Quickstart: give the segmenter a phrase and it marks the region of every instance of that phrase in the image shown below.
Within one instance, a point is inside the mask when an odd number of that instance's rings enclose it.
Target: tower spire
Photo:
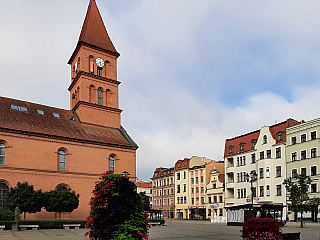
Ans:
[[[79,48],[82,44],[87,45],[98,48],[116,56],[117,57],[120,55],[115,48],[108,34],[97,6],[95,0],[90,0],[87,10],[86,16],[82,27],[77,46],[68,62],[70,64],[74,56]]]

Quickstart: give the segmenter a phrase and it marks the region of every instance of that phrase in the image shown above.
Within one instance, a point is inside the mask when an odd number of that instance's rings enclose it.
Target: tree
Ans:
[[[91,229],[84,235],[89,235],[90,239],[97,240],[117,240],[124,239],[128,240],[139,239],[148,239],[148,225],[147,220],[148,214],[143,213],[142,200],[140,196],[136,191],[136,187],[134,183],[130,181],[127,172],[123,175],[113,174],[113,171],[108,171],[100,177],[100,181],[96,182],[95,188],[93,191],[94,196],[91,199],[89,204],[91,207],[90,214],[87,218],[86,228]]]
[[[68,190],[54,190],[47,192],[44,193],[45,199],[45,206],[46,211],[51,212],[58,212],[59,214],[59,219],[61,219],[61,212],[71,212],[77,208],[78,208],[79,204],[79,197],[80,195],[75,193],[75,191],[71,191],[71,189],[66,189]]]
[[[25,219],[26,212],[31,213],[33,213],[40,212],[42,207],[44,206],[44,197],[41,189],[36,191],[35,192],[34,187],[33,185],[29,185],[27,181],[22,183],[18,182],[16,187],[12,188],[10,188],[9,195],[6,203],[7,203],[8,208],[12,211],[14,211],[16,207],[19,207],[20,211],[24,213],[24,221]]]
[[[142,200],[142,206],[144,211],[146,212],[150,212],[150,197],[145,194],[147,193],[143,192],[140,192],[139,194]]]
[[[284,184],[286,188],[289,195],[289,202],[287,203],[289,210],[293,210],[295,212],[300,212],[301,216],[301,228],[303,228],[303,212],[309,210],[312,204],[309,200],[308,191],[308,189],[312,181],[310,177],[305,175],[303,172],[301,175],[296,174],[293,178],[290,177],[284,180],[283,184]]]

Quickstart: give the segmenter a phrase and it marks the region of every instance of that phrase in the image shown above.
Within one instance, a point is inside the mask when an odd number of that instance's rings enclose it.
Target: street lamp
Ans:
[[[251,171],[249,176],[248,172],[246,175],[246,181],[251,183],[251,198],[252,204],[251,208],[253,211],[253,194],[254,190],[253,186],[253,182],[257,181],[257,175],[256,171]]]

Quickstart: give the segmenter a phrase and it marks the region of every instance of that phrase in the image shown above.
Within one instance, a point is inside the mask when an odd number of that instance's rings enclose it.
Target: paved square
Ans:
[[[226,226],[226,224],[220,223],[212,223],[208,221],[191,221],[185,220],[183,221],[174,220],[166,222],[165,226],[155,226],[150,229],[150,233],[149,240],[166,239],[172,239],[176,240],[189,239],[203,239],[226,240],[234,240],[232,239],[240,240],[241,238],[240,226]],[[72,229],[68,230],[62,229],[39,229],[41,230],[12,231],[10,230],[0,231],[0,240],[4,239],[5,240],[73,240],[90,239],[83,236],[87,229]],[[319,240],[320,224],[308,222],[306,224],[306,228],[301,229],[299,223],[291,222],[282,228],[282,232],[301,232],[301,240]]]

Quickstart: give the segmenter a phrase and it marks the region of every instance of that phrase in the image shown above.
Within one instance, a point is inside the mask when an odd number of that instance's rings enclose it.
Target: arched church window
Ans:
[[[98,76],[102,76],[102,68],[98,67],[97,70],[97,74]]]
[[[60,183],[62,184],[58,184],[55,189],[55,190],[60,191],[69,191],[70,187],[66,184],[64,183]]]
[[[109,158],[109,170],[112,171],[110,170],[115,170],[115,155],[110,155]]]
[[[102,100],[103,102],[102,95],[102,91],[103,93],[102,88],[98,88],[98,105],[102,105]]]
[[[2,209],[6,208],[6,200],[8,197],[9,192],[9,188],[7,184],[5,183],[7,182],[1,181],[0,182],[0,208]]]
[[[5,145],[4,143],[0,143],[0,165],[4,165],[6,164],[5,159]]]
[[[61,149],[58,152],[59,166],[59,170],[66,170],[66,155],[65,150]]]

